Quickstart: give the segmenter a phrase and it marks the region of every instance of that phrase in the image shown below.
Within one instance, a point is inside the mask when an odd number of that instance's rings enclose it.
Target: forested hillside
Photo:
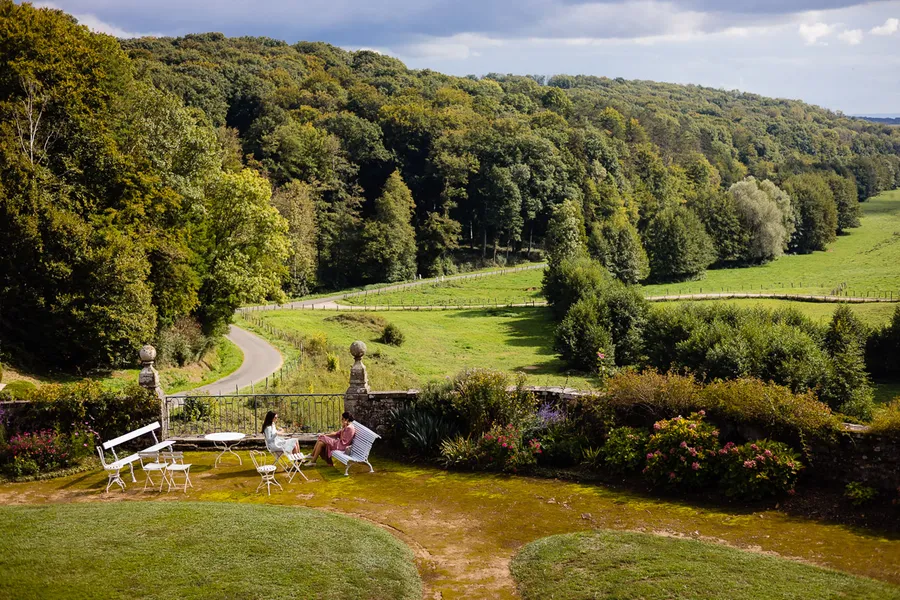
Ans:
[[[835,235],[858,224],[858,201],[900,184],[900,129],[848,118],[801,103],[697,87],[560,75],[547,81],[525,76],[453,77],[430,71],[411,71],[396,59],[369,51],[349,52],[317,42],[286,43],[266,38],[229,38],[213,33],[172,38],[121,40],[90,32],[64,13],[0,0],[0,288],[2,351],[40,363],[85,368],[122,363],[139,343],[175,339],[195,353],[231,319],[234,308],[244,303],[346,286],[451,272],[474,260],[503,261],[543,245],[551,219],[570,220],[590,253],[623,282],[693,278],[713,264],[751,264],[775,259],[783,253],[822,250]]]

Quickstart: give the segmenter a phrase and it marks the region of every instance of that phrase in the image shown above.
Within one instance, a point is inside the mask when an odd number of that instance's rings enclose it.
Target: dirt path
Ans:
[[[900,539],[858,529],[804,520],[773,510],[756,512],[700,507],[658,500],[605,487],[534,478],[468,473],[450,473],[429,467],[416,467],[376,458],[374,475],[356,469],[348,479],[337,470],[323,465],[306,471],[312,481],[303,484],[298,479],[270,497],[253,493],[258,480],[244,452],[244,466],[226,465],[212,470],[213,453],[192,453],[194,489],[188,495],[140,493],[141,483],[129,485],[127,491],[104,494],[106,475],[97,471],[46,482],[0,485],[0,503],[93,502],[132,500],[257,502],[308,507],[342,513],[377,523],[413,547],[428,598],[518,598],[507,565],[522,545],[548,535],[597,528],[639,530],[720,541],[741,548],[772,553],[900,584]]]

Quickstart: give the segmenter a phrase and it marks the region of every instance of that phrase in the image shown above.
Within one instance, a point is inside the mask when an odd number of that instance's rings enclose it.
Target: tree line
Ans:
[[[119,41],[91,32],[60,11],[0,0],[0,108],[5,116],[0,129],[0,235],[2,349],[42,363],[81,368],[119,364],[131,357],[133,347],[190,318],[210,336],[222,331],[238,305],[352,285],[448,273],[473,260],[500,261],[542,247],[554,213],[572,212],[589,253],[625,282],[693,277],[712,264],[750,264],[771,260],[786,251],[812,252],[858,221],[858,201],[900,184],[900,133],[895,128],[853,119],[802,103],[705,88],[592,77],[493,75],[455,78],[428,70],[408,70],[399,60],[369,51],[348,52],[319,42],[286,43],[268,38],[228,38],[216,33]]]

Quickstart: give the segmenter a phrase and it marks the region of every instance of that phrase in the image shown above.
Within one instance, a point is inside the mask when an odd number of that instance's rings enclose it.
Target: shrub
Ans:
[[[700,400],[701,387],[692,376],[672,373],[662,374],[652,371],[641,373],[627,371],[618,373],[607,381],[607,401],[610,407],[620,414],[627,414],[633,412],[646,414],[655,419],[663,418],[686,413],[702,408]]]
[[[389,323],[383,328],[380,340],[383,343],[399,347],[404,343],[405,337],[399,327],[392,323]]]
[[[559,467],[565,467],[574,465],[579,462],[588,443],[587,438],[578,432],[565,420],[549,424],[539,433],[534,436],[528,436],[539,440],[541,449],[539,460],[540,464]]]
[[[726,495],[744,500],[754,500],[786,494],[793,494],[799,473],[803,466],[798,455],[787,445],[779,442],[763,440],[737,446],[730,442],[719,451],[722,461],[722,476],[721,483]]]
[[[158,364],[162,366],[183,366],[199,361],[203,355],[213,344],[214,338],[204,335],[201,326],[196,320],[189,317],[183,317],[170,326],[161,330],[156,341]]]
[[[75,463],[85,453],[73,451],[72,439],[65,435],[57,435],[53,430],[43,430],[35,432],[26,432],[12,436],[6,445],[2,462],[5,473],[15,477],[22,477],[67,467]]]
[[[743,378],[735,380],[714,382],[702,389],[701,403],[716,415],[735,423],[744,423],[763,428],[771,435],[793,438],[813,437],[822,438],[832,436],[838,429],[841,421],[833,415],[827,405],[817,401],[813,392],[796,394],[786,387],[752,378]]]
[[[459,467],[470,467],[477,464],[477,444],[472,439],[460,436],[453,438],[445,439],[441,444],[441,457],[440,461],[446,468]]]
[[[498,469],[508,472],[518,472],[530,468],[536,464],[536,456],[542,453],[541,443],[534,439],[524,441],[522,431],[511,423],[505,426],[495,425],[478,440],[477,446],[479,463],[484,469]]]
[[[601,456],[606,469],[615,474],[625,474],[638,471],[645,460],[646,449],[649,438],[648,433],[640,429],[629,427],[618,427],[610,431],[606,442],[602,448]]]
[[[556,320],[561,320],[573,305],[583,298],[595,296],[601,288],[611,283],[613,279],[607,270],[597,261],[581,255],[563,260],[547,268],[544,273],[542,286],[543,294],[546,298]]]
[[[11,382],[4,387],[2,394],[13,399],[26,399],[30,393],[37,389],[37,386],[31,382],[23,380],[17,380]]]
[[[554,337],[554,349],[567,364],[584,372],[593,372],[597,369],[598,352],[613,358],[615,350],[611,334],[601,316],[601,308],[596,296],[582,299],[573,305],[556,329]]]
[[[212,403],[206,399],[202,398],[188,396],[184,400],[181,413],[182,419],[186,421],[204,421],[209,419],[212,414]]]
[[[870,426],[870,431],[877,434],[886,435],[900,436],[900,398],[895,398],[893,401],[876,412]]]
[[[859,482],[849,482],[845,488],[844,497],[848,499],[853,506],[860,506],[873,500],[877,495],[877,490],[872,487],[866,486]]]
[[[305,351],[312,355],[325,354],[327,351],[328,342],[327,335],[322,332],[317,332],[305,338]]]
[[[326,369],[330,372],[336,372],[339,368],[339,359],[337,355],[331,352],[326,352]]]
[[[456,393],[452,400],[454,407],[462,419],[462,425],[468,432],[479,436],[496,423],[506,424],[511,423],[516,424],[534,411],[536,403],[533,394],[524,390],[524,379],[520,377],[514,390],[508,391],[509,378],[506,372],[476,369],[459,374],[454,383]]]
[[[448,378],[444,380],[427,382],[419,393],[415,402],[415,406],[458,423],[462,420],[455,401],[456,394],[453,381]]]
[[[646,465],[642,472],[653,485],[684,489],[694,489],[702,487],[711,481],[719,447],[718,430],[704,421],[704,411],[684,417],[678,416],[672,419],[658,421],[654,425],[654,432],[650,437],[646,447]]]
[[[101,439],[108,440],[158,419],[160,406],[158,397],[136,384],[119,391],[104,390],[97,381],[85,381],[79,383],[62,385],[58,384],[44,385],[32,391],[27,397],[28,402],[17,406],[9,411],[7,425],[9,434],[47,430],[53,430],[65,436],[86,429],[88,423],[95,429]]]
[[[444,440],[452,438],[457,434],[458,426],[442,415],[417,406],[412,406],[392,410],[390,416],[391,429],[394,435],[408,452],[418,456],[429,457],[439,453],[441,444]]]

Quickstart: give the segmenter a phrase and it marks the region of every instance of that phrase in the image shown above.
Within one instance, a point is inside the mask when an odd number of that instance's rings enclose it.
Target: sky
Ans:
[[[230,36],[264,36],[289,41],[324,41],[350,50],[369,49],[400,58],[411,68],[426,68],[454,75],[504,73],[549,75],[567,73],[698,84],[716,88],[738,89],[768,96],[799,99],[853,115],[900,115],[900,0],[862,2],[851,0],[257,0],[57,0],[33,4],[63,9],[93,30],[120,37],[173,36],[216,30]]]

